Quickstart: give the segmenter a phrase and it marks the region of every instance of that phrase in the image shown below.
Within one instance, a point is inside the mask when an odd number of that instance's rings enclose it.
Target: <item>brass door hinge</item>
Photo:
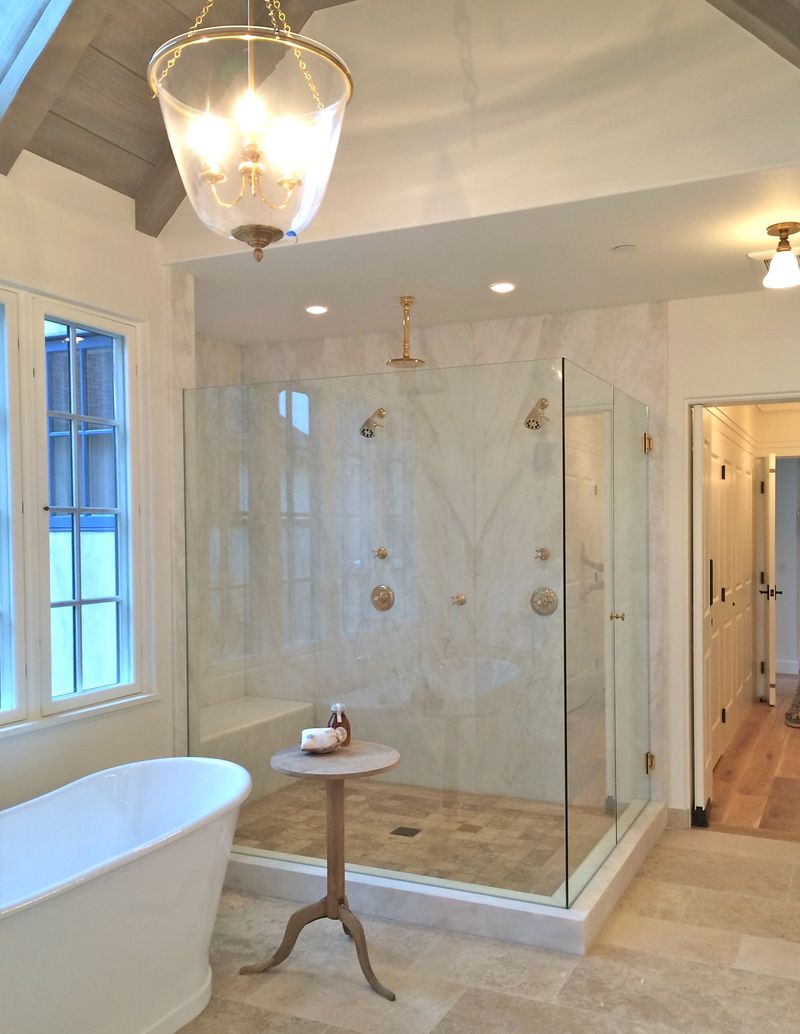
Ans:
[[[655,766],[656,760],[655,755],[650,751],[645,752],[645,772],[649,775]]]
[[[648,455],[653,449],[653,436],[646,432],[643,435],[643,452]]]

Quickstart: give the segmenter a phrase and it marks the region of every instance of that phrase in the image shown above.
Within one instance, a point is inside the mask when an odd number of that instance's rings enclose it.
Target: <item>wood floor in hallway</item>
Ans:
[[[754,702],[727,751],[723,754],[714,771],[714,796],[710,816],[710,826],[717,831],[732,831],[783,839],[800,840],[800,729],[786,726],[784,717],[798,686],[798,676],[778,676],[776,706]]]

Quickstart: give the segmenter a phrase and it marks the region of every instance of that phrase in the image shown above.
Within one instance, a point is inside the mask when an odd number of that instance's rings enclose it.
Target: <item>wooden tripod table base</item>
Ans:
[[[353,740],[347,747],[331,754],[311,755],[300,751],[298,747],[287,748],[274,754],[270,763],[277,772],[302,778],[321,778],[327,781],[327,894],[321,900],[298,909],[289,919],[281,943],[273,955],[264,962],[241,967],[240,974],[264,973],[282,963],[291,953],[303,928],[316,920],[327,918],[340,921],[345,931],[353,940],[361,968],[370,986],[379,994],[391,1001],[396,999],[396,995],[379,981],[370,965],[364,929],[358,917],[350,910],[345,892],[344,841],[344,780],[349,777],[363,777],[386,771],[399,763],[399,753],[392,748],[378,744]]]

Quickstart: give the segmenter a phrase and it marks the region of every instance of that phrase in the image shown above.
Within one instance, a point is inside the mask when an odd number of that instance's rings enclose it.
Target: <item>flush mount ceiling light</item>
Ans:
[[[490,290],[496,293],[502,294],[509,293],[515,290],[516,285],[511,282],[495,282],[489,285]]]
[[[201,25],[215,0],[207,0],[191,30],[164,43],[153,55],[148,68],[148,81],[159,102],[169,139],[186,192],[199,218],[215,233],[243,241],[254,249],[254,257],[260,261],[265,247],[288,234],[298,234],[310,224],[323,198],[337,148],[344,112],[352,93],[352,78],[343,60],[325,46],[291,31],[279,0],[264,0],[272,28],[253,25],[253,0],[247,0],[247,24],[202,29]]]
[[[310,314],[314,316],[322,315],[328,312],[328,307],[324,305],[311,305],[306,307],[305,311]]]
[[[775,255],[771,258],[768,271],[762,282],[766,288],[786,288],[800,285],[800,266],[788,240],[789,236],[800,231],[800,222],[782,222],[767,226],[767,234],[780,237]]]

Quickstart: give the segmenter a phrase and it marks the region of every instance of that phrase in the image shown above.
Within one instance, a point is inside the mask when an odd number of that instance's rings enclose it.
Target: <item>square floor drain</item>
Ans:
[[[413,837],[422,831],[418,828],[400,826],[391,831],[391,835],[394,835],[406,837]]]

